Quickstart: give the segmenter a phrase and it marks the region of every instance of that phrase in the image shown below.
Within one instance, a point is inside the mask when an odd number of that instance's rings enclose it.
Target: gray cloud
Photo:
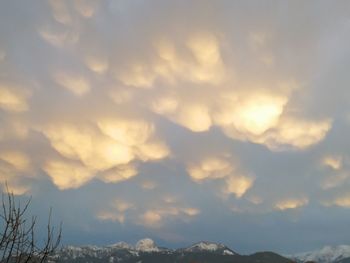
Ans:
[[[13,0],[0,3],[0,182],[7,181],[14,192],[20,195],[33,195],[37,212],[52,203],[70,232],[73,228],[77,234],[67,234],[66,243],[105,243],[123,239],[133,242],[144,235],[156,238],[159,242],[173,246],[180,246],[203,238],[226,243],[238,250],[276,249],[289,252],[323,245],[349,242],[346,224],[350,202],[348,191],[350,156],[347,137],[349,130],[348,48],[350,23],[347,17],[350,6],[346,3],[292,1],[280,3],[272,1],[241,2],[223,1],[94,1],[90,0],[31,2]],[[73,216],[75,209],[85,210],[84,215]]]

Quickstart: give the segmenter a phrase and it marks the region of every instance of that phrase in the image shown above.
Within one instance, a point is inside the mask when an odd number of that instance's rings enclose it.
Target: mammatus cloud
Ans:
[[[222,190],[223,194],[234,194],[238,198],[243,196],[247,190],[252,187],[254,182],[254,178],[250,176],[242,174],[239,170],[231,157],[224,154],[224,155],[219,157],[213,156],[207,157],[203,159],[198,162],[189,164],[187,170],[192,179],[196,182],[199,183],[210,180],[221,179],[224,181],[224,186]]]
[[[74,94],[78,96],[81,96],[87,93],[90,89],[90,85],[88,81],[82,76],[76,75],[69,72],[59,72],[55,73],[54,78],[58,84],[70,91]]]
[[[350,111],[347,67],[349,39],[346,8],[339,4],[318,3],[319,9],[305,2],[293,2],[281,4],[239,4],[228,1],[139,1],[49,0],[45,2],[18,3],[14,0],[1,3],[0,30],[0,181],[17,194],[37,194],[51,183],[60,197],[73,193],[82,197],[85,190],[99,193],[90,205],[85,197],[80,200],[97,219],[146,228],[157,233],[174,224],[211,220],[206,214],[214,206],[225,213],[287,213],[292,210],[303,213],[315,207],[335,206],[341,209],[348,209],[349,166],[348,137]],[[163,196],[176,195],[175,200]],[[101,210],[95,211],[93,205]]]
[[[45,164],[44,169],[49,175],[60,189],[75,188],[79,187],[93,178],[100,172],[100,179],[107,183],[114,183],[125,180],[137,175],[137,171],[132,161],[137,160],[148,161],[164,159],[169,153],[167,146],[163,143],[154,139],[153,125],[144,121],[116,119],[105,119],[99,121],[95,127],[84,126],[84,127],[66,123],[54,124],[44,127],[41,131],[49,140],[52,146],[65,160],[50,160]]]
[[[126,222],[144,226],[151,229],[157,229],[161,228],[173,220],[189,221],[193,218],[200,214],[200,210],[197,208],[187,206],[180,203],[177,200],[164,198],[164,200],[158,200],[156,204],[149,208],[146,207],[142,208],[135,204],[128,202],[124,200],[118,199],[113,202],[108,210],[102,210],[97,213],[97,219],[104,221],[116,221],[122,224],[126,223]]]

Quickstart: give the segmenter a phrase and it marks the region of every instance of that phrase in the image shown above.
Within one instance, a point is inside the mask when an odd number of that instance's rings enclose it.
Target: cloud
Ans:
[[[159,227],[161,226],[162,218],[163,220],[161,213],[160,215],[159,211],[154,211],[150,210],[141,215],[141,219],[140,223],[148,227]]]
[[[234,175],[236,176],[231,176],[226,179],[226,187],[224,188],[224,192],[230,194],[235,194],[237,198],[239,198],[243,196],[247,191],[248,190],[253,186],[254,180],[253,178],[241,175]]]
[[[102,132],[110,137],[115,140],[121,143],[132,146],[136,145],[143,144],[150,138],[154,131],[154,126],[151,124],[143,120],[114,119],[105,119],[98,122],[98,126]]]
[[[231,126],[233,129],[237,130],[238,133],[256,136],[263,134],[267,130],[276,126],[282,113],[288,98],[272,94],[264,93],[264,91],[260,91],[245,95],[240,97],[235,94],[230,95],[225,98],[224,104],[221,104],[222,110],[216,114],[216,122],[229,130]]]
[[[90,85],[88,81],[83,76],[74,74],[75,73],[67,72],[58,72],[54,74],[54,78],[56,82],[60,85],[73,93],[78,96],[81,96],[87,93],[90,89]]]
[[[97,125],[103,133],[100,133],[98,129],[91,126],[82,126],[78,127],[74,124],[62,123],[51,124],[42,128],[41,131],[49,140],[53,148],[63,157],[75,162],[82,162],[81,166],[73,165],[68,162],[66,166],[62,160],[60,162],[49,160],[44,169],[50,176],[58,187],[62,189],[79,187],[87,182],[101,172],[99,178],[106,183],[115,183],[126,180],[137,175],[137,170],[130,162],[137,159],[145,161],[152,160],[158,160],[166,157],[169,153],[166,145],[158,141],[148,141],[154,137],[152,125],[145,122],[139,121],[114,119],[113,121],[100,120]],[[73,170],[69,173],[70,165]],[[81,177],[78,173],[82,173]]]
[[[72,46],[73,45],[77,43],[79,39],[79,35],[77,32],[63,28],[57,27],[50,25],[46,25],[39,27],[37,30],[38,33],[42,38],[44,40],[54,47],[62,48],[67,46],[68,45]]]
[[[137,175],[138,171],[137,170],[134,166],[130,165],[121,165],[114,168],[103,173],[98,178],[107,183],[115,183],[127,180]]]
[[[126,220],[126,213],[130,210],[134,209],[135,205],[131,203],[121,199],[116,199],[112,205],[112,210],[113,211],[103,211],[98,212],[97,217],[99,220],[106,221],[116,221],[120,223],[120,224],[124,224]],[[117,210],[115,211],[114,212],[113,210]]]
[[[0,180],[2,191],[8,191],[13,193],[16,195],[20,195],[28,193],[30,191],[29,180],[35,176],[32,172],[31,163],[30,159],[26,153],[16,150],[2,150],[0,153]]]
[[[198,182],[208,179],[216,179],[225,177],[229,175],[233,172],[234,168],[230,162],[229,164],[229,161],[215,157],[210,157],[200,161],[200,163],[194,164],[190,164],[188,168],[188,172],[192,179]]]
[[[88,169],[81,165],[73,163],[70,163],[66,161],[58,161],[52,160],[47,162],[43,168],[46,173],[52,178],[53,182],[58,188],[62,190],[70,188],[77,188],[89,181],[94,175]]]
[[[118,222],[122,224],[125,222],[125,216],[122,214],[118,214],[106,211],[102,212],[100,212],[97,216],[98,219],[104,221],[114,221]]]
[[[346,185],[349,180],[350,176],[348,162],[348,156],[341,154],[326,154],[320,161],[321,165],[321,169],[325,171],[326,174],[321,182],[320,182],[322,189],[326,190],[330,190],[334,188],[340,190],[339,187]]]
[[[7,11],[0,18],[0,182],[7,183],[16,193],[43,197],[39,203],[55,198],[64,203],[64,214],[82,207],[93,217],[122,224],[128,239],[134,238],[135,228],[168,236],[165,229],[182,237],[196,237],[198,230],[187,225],[194,221],[200,227],[215,223],[230,222],[239,229],[241,220],[250,227],[247,232],[257,234],[258,223],[278,222],[285,225],[289,212],[296,210],[304,215],[301,219],[306,224],[317,222],[315,210],[329,209],[318,204],[337,206],[337,212],[347,208],[347,193],[349,185],[349,73],[349,32],[347,8],[341,4],[318,3],[318,8],[307,2],[292,2],[285,4],[238,3],[227,1],[136,1],[52,0],[45,2],[36,0],[29,2],[3,1],[0,8]],[[88,218],[77,216],[74,223],[86,226]],[[232,244],[237,233],[227,232],[221,235],[218,227],[220,237],[230,236]],[[80,197],[73,203],[65,202],[71,195]],[[45,191],[54,185],[58,191]],[[97,228],[91,223],[90,230]]]
[[[14,85],[4,83],[0,83],[0,109],[1,109],[12,112],[20,112],[27,111],[28,109],[28,105],[27,101],[28,93],[25,89],[21,89]]]
[[[142,188],[148,190],[152,190],[156,188],[157,188],[157,183],[153,181],[144,181],[141,186]]]
[[[175,122],[180,124],[184,126],[192,131],[197,132],[207,131],[210,127],[212,123],[211,118],[209,114],[209,111],[205,105],[195,104],[190,104],[186,105],[182,105],[181,109],[175,114],[173,118]]]
[[[271,138],[271,147],[274,147],[274,145],[290,145],[294,147],[302,149],[310,146],[316,144],[324,139],[331,127],[331,120],[311,121],[301,119],[288,118],[281,122],[281,126],[277,129],[277,133],[272,133]]]
[[[162,142],[158,140],[154,140],[154,126],[150,123],[143,120],[112,119],[106,119],[98,121],[98,126],[103,133],[108,136],[122,144],[131,147],[135,150],[135,155],[137,155],[140,159],[145,161],[150,160],[157,160],[165,158],[169,154],[169,150],[166,145]]]
[[[129,147],[107,137],[100,135],[95,129],[88,127],[79,127],[73,124],[68,124],[64,123],[62,124],[56,124],[45,127],[42,131],[50,141],[53,148],[59,152],[63,156],[69,159],[78,160],[91,169],[100,170],[104,170],[109,169],[116,165],[125,164],[133,160],[134,156],[132,151]]]
[[[71,23],[72,21],[72,17],[71,17],[69,8],[67,4],[63,1],[58,2],[53,0],[50,0],[49,3],[50,6],[53,14],[53,16],[57,22],[67,25]]]
[[[128,201],[120,199],[117,199],[109,205],[109,209],[102,210],[97,213],[97,218],[104,221],[117,221],[122,224],[129,224],[140,225],[152,229],[160,229],[166,226],[171,221],[182,221],[187,222],[200,214],[200,209],[181,204],[175,198],[171,203],[158,199],[155,203],[141,206],[138,204],[132,203]]]
[[[348,172],[340,172],[336,174],[331,174],[326,177],[326,179],[325,177],[321,183],[321,187],[325,190],[326,190],[340,186],[348,180],[350,176]]]
[[[96,73],[101,74],[105,73],[108,69],[109,65],[108,60],[105,56],[101,55],[92,55],[90,54],[85,56],[85,62],[88,68],[92,71]]]
[[[117,78],[125,85],[138,88],[152,89],[157,80],[161,80],[168,84],[175,84],[181,80],[187,81],[200,84],[219,84],[223,80],[225,73],[224,66],[221,57],[218,41],[214,35],[209,32],[203,32],[188,36],[187,40],[179,47],[175,45],[175,41],[170,38],[162,36],[160,37],[155,37],[154,44],[154,48],[157,53],[158,57],[156,56],[149,61],[142,61],[136,60],[129,62],[125,68],[116,71]],[[189,54],[185,55],[180,50],[184,47]]]
[[[148,210],[141,214],[137,223],[149,228],[162,228],[167,220],[188,220],[196,216],[200,213],[200,210],[196,208],[186,207],[167,206],[163,208],[153,209]]]
[[[348,208],[350,207],[350,196],[346,194],[341,196],[340,196],[330,201],[323,202],[324,205],[327,206],[337,206],[341,207]]]
[[[96,12],[99,4],[98,1],[86,0],[78,0],[74,2],[75,9],[79,12],[79,14],[86,18],[89,18],[93,16]]]
[[[198,162],[188,164],[187,170],[190,176],[195,182],[200,183],[204,181],[221,179],[224,183],[224,188],[223,186],[222,192],[226,195],[234,194],[238,198],[240,198],[253,186],[254,180],[253,176],[244,175],[237,166],[236,161],[233,160],[232,157],[226,154],[222,154],[218,156],[212,156],[206,157]]]
[[[278,201],[275,205],[275,208],[281,210],[295,209],[303,206],[307,205],[309,201],[307,198],[292,198],[290,199],[286,199]]]
[[[16,169],[20,171],[27,171],[30,167],[30,160],[28,156],[24,153],[17,151],[6,151],[4,152],[0,152],[0,159],[6,162],[11,165]]]
[[[342,168],[342,158],[338,156],[325,156],[322,161],[322,163],[323,165],[331,168],[335,170],[338,170]]]

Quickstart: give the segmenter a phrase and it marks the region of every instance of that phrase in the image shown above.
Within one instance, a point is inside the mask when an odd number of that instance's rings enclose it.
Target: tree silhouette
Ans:
[[[9,191],[8,187],[6,186],[7,193],[2,195],[2,207],[0,213],[1,226],[0,233],[0,263],[34,263],[38,262],[42,263],[47,261],[49,255],[55,251],[59,245],[61,239],[62,223],[56,231],[51,225],[51,209],[50,209],[46,232],[46,237],[43,244],[39,245],[36,239],[35,233],[37,220],[36,216],[27,217],[27,213],[31,202],[31,197],[22,206],[19,200],[18,202],[13,193]]]

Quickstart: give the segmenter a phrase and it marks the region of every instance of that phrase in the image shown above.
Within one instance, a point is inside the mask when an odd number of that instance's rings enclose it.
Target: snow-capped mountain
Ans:
[[[189,252],[212,252],[219,253],[225,255],[232,255],[237,254],[224,245],[205,241],[203,241],[198,243],[197,243],[189,247],[184,249],[184,251]]]
[[[63,248],[50,258],[50,262],[75,263],[75,262],[84,263],[114,263],[118,262],[125,263],[175,263],[179,262],[183,263],[196,262],[219,263],[219,262],[254,263],[292,263],[291,260],[283,257],[271,252],[262,252],[247,256],[240,255],[224,245],[210,242],[203,241],[195,244],[188,247],[174,250],[160,247],[157,246],[153,240],[146,238],[137,242],[135,246],[122,242],[103,247],[91,246],[83,246],[79,247],[69,246]]]
[[[334,263],[339,262],[347,258],[350,258],[350,246],[348,245],[341,245],[337,246],[326,246],[319,250],[316,250],[308,252],[297,254],[291,257],[292,258],[300,262],[315,261],[313,262],[322,263]]]
[[[137,242],[136,245],[135,249],[138,251],[147,252],[159,252],[160,250],[160,248],[158,248],[153,240],[148,238],[144,238],[146,239],[142,239]]]

